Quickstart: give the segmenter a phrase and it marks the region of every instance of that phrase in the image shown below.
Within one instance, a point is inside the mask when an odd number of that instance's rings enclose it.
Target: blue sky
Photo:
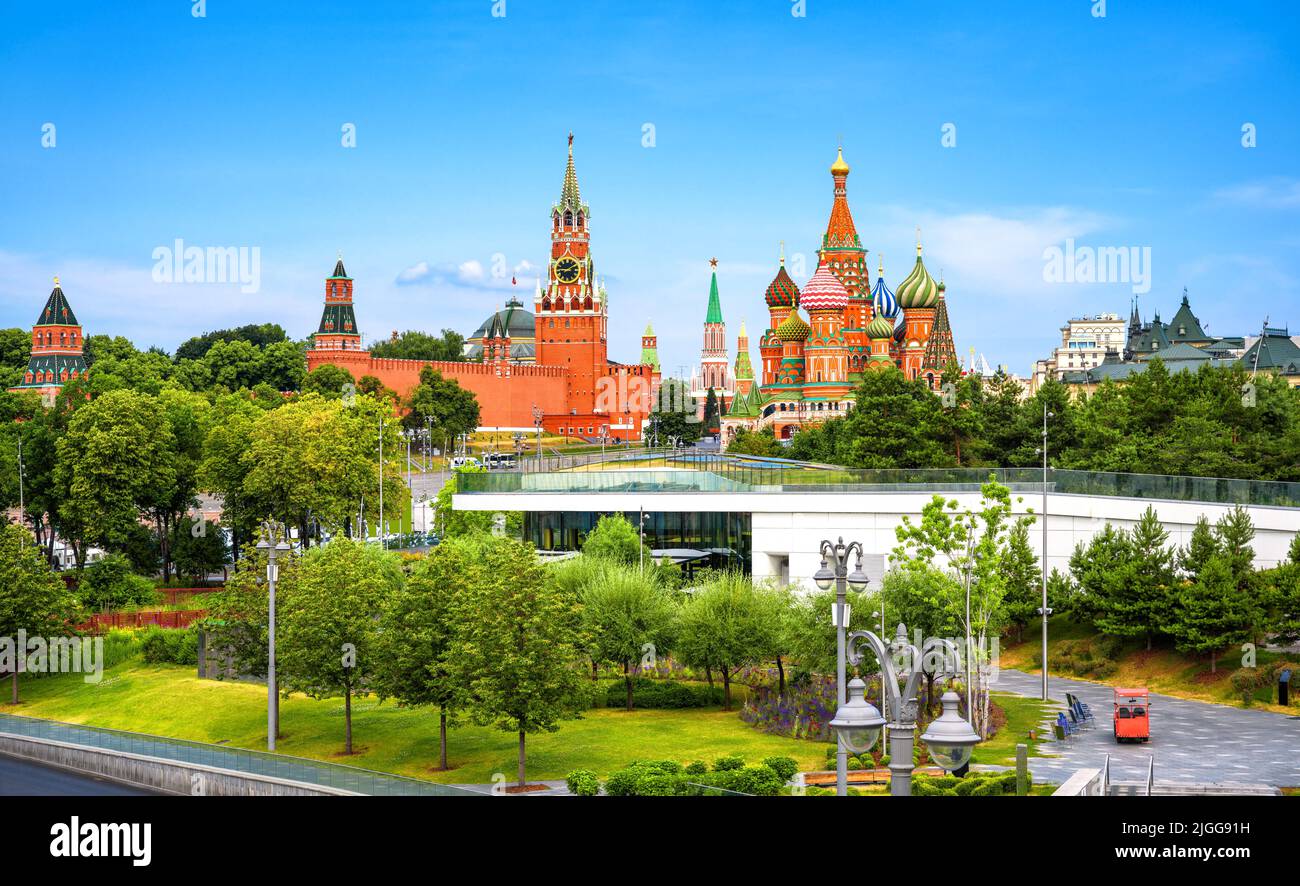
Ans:
[[[1079,245],[1151,247],[1152,284],[1140,304],[1171,317],[1185,285],[1212,334],[1253,334],[1267,317],[1300,333],[1300,144],[1295,16],[1288,3],[1205,4],[1107,1],[1105,18],[1093,16],[1094,0],[1039,2],[807,2],[799,18],[793,2],[556,2],[505,0],[505,17],[493,17],[493,0],[277,3],[206,0],[206,18],[191,15],[192,0],[120,2],[0,3],[0,326],[29,326],[57,273],[88,334],[120,334],[168,349],[207,329],[274,320],[300,338],[318,323],[324,284],[339,249],[356,281],[357,317],[368,340],[405,328],[471,330],[510,294],[512,274],[526,303],[547,253],[548,209],[560,192],[567,134],[572,128],[582,194],[592,207],[593,256],[611,294],[611,357],[634,360],[646,320],[654,321],[665,369],[673,374],[698,359],[711,256],[718,256],[723,310],[733,339],[743,318],[755,342],[767,319],[761,293],[774,272],[780,240],[810,276],[831,204],[830,164],[843,141],[852,209],[873,270],[883,252],[887,283],[897,285],[914,261],[914,227],[921,226],[928,269],[945,277],[957,347],[1023,374],[1058,342],[1068,316],[1129,309],[1132,285],[1046,283],[1042,250],[1074,238]],[[187,245],[259,247],[261,288],[153,281],[154,249],[182,238]],[[356,148],[340,146],[345,123],[356,125]],[[1255,125],[1257,147],[1241,146],[1245,123]],[[54,123],[55,147],[42,147],[43,124]],[[947,123],[956,126],[956,147],[940,144]],[[654,124],[655,146],[643,147],[644,124]]]

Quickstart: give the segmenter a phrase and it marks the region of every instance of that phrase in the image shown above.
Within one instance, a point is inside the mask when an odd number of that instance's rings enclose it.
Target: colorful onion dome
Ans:
[[[939,287],[924,266],[922,258],[922,246],[918,238],[916,262],[911,272],[903,282],[899,284],[895,291],[897,302],[905,310],[913,308],[931,308],[937,304],[939,296]]]
[[[818,267],[816,272],[803,287],[800,293],[799,304],[810,312],[835,311],[843,311],[849,301],[849,292],[828,265],[824,263]]]
[[[868,325],[866,331],[868,338],[872,340],[879,340],[888,339],[892,337],[894,333],[894,325],[892,320],[881,315],[877,315]]]
[[[775,336],[783,341],[806,341],[811,333],[811,328],[801,317],[796,309],[791,311],[789,315],[775,331]]]
[[[899,306],[895,295],[888,287],[883,277],[883,261],[878,268],[878,278],[871,295],[873,307],[873,316],[882,317],[891,321],[897,318],[899,310]]]
[[[792,307],[797,304],[800,297],[800,290],[786,270],[783,257],[777,273],[767,288],[765,295],[765,301],[769,307]]]

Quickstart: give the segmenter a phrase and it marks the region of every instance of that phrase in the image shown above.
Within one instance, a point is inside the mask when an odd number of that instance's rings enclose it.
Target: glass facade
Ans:
[[[705,552],[710,556],[693,565],[720,568],[736,568],[748,573],[750,569],[752,542],[751,514],[747,513],[716,513],[702,512],[680,513],[645,512],[645,544],[653,550],[685,549]],[[524,512],[523,538],[541,550],[563,551],[580,549],[583,541],[602,515],[594,512]],[[634,527],[641,517],[639,511],[621,512]]]

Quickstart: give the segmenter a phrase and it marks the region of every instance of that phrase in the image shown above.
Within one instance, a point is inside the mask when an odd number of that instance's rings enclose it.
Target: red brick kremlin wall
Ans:
[[[480,408],[480,426],[486,428],[533,428],[532,408],[536,404],[546,413],[548,428],[554,423],[552,417],[558,418],[567,413],[566,400],[568,376],[565,368],[524,364],[432,361],[371,357],[368,351],[330,350],[308,350],[307,354],[308,370],[324,364],[332,364],[348,370],[357,380],[367,375],[375,376],[385,385],[405,398],[419,382],[420,369],[427,365],[474,393]]]

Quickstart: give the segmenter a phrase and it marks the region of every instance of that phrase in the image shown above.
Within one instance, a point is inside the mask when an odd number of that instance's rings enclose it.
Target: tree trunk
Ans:
[[[714,686],[713,676],[711,666],[706,666],[706,677],[710,691]]]
[[[1217,655],[1215,651],[1211,650],[1210,654],[1211,670],[1212,673],[1216,673],[1217,667]],[[16,702],[16,695],[15,697],[15,704]]]
[[[626,703],[626,711],[633,711],[633,680],[630,669],[625,669]]]
[[[731,711],[730,669],[725,667],[720,670],[722,670],[722,674],[724,686],[724,710]]]
[[[518,732],[518,756],[517,779],[518,786],[522,787],[526,785],[525,772],[525,762],[526,758],[525,751],[525,742],[526,732],[522,730]]]
[[[351,700],[351,690],[350,686],[345,691],[345,753],[351,755],[353,751],[352,742]]]
[[[782,658],[779,654],[776,657],[776,663],[778,671],[778,693],[780,698],[784,698],[786,693],[785,682],[785,677]]]
[[[439,725],[440,743],[439,768],[444,771],[448,768],[447,747],[447,715],[445,709],[440,709]]]

